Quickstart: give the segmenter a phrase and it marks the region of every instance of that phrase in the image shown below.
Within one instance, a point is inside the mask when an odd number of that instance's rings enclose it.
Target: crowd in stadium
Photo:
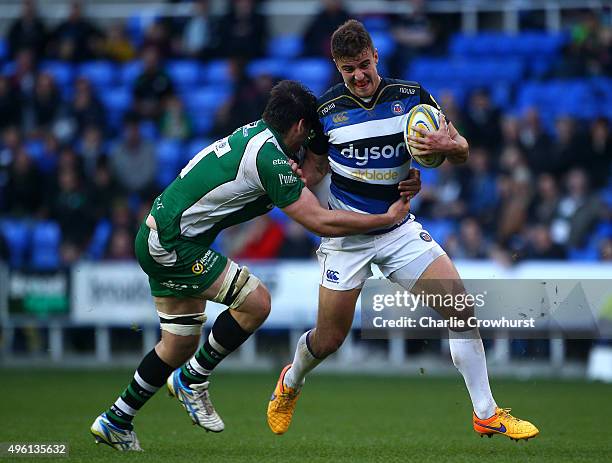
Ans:
[[[208,1],[196,1],[196,14],[188,18],[159,18],[147,24],[131,20],[104,28],[87,17],[78,2],[71,5],[69,18],[52,25],[38,15],[35,3],[24,1],[22,15],[9,26],[0,49],[0,256],[15,268],[55,269],[82,259],[133,259],[133,237],[153,198],[175,177],[186,161],[209,142],[260,116],[269,90],[278,78],[304,76],[315,92],[321,92],[337,79],[329,60],[329,38],[334,29],[350,17],[340,1],[326,1],[300,37],[271,37],[267,17],[259,13],[254,0],[236,0],[222,17],[210,14]],[[609,121],[612,96],[612,61],[610,50],[612,32],[595,11],[576,11],[545,57],[533,56],[518,61],[516,79],[458,87],[459,74],[435,74],[436,66],[453,53],[460,57],[461,35],[451,34],[418,7],[423,2],[413,2],[413,14],[365,17],[381,54],[382,75],[418,80],[436,97],[447,116],[470,143],[470,161],[460,168],[446,163],[437,169],[422,169],[423,189],[412,205],[419,220],[453,258],[495,259],[509,264],[526,259],[612,260],[612,141]],[[236,259],[283,258],[313,258],[317,241],[300,227],[276,213],[228,231],[218,242],[224,254]],[[542,95],[539,84],[554,88],[553,82],[562,87],[547,100],[534,100]],[[323,79],[306,75],[324,65]],[[578,98],[575,105],[562,106],[564,98]],[[283,58],[291,69],[277,69]],[[423,67],[433,76],[429,86]]]

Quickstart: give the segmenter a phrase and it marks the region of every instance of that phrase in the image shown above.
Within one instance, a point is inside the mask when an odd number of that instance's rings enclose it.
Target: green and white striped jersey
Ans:
[[[262,119],[239,128],[229,136],[215,142],[198,152],[183,169],[180,174],[154,201],[151,212],[155,219],[160,240],[165,249],[171,248],[177,239],[186,239],[209,247],[221,229],[241,223],[268,212],[275,206],[283,208],[299,199],[304,184],[293,172],[288,163],[287,150],[280,137],[269,128]]]

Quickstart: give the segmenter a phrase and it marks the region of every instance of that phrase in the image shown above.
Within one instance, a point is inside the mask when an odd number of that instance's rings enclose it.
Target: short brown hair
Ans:
[[[354,58],[360,55],[364,50],[368,49],[374,50],[373,43],[370,35],[362,23],[356,20],[352,19],[347,21],[336,29],[331,38],[331,52],[334,59],[350,58]]]

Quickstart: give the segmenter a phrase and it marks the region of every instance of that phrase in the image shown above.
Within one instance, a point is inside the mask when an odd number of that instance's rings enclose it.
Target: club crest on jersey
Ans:
[[[393,114],[398,115],[400,115],[404,113],[404,105],[399,101],[397,101],[392,104],[392,108],[391,109]]]
[[[419,236],[423,241],[430,242],[432,241],[432,237],[426,232],[421,232]]]

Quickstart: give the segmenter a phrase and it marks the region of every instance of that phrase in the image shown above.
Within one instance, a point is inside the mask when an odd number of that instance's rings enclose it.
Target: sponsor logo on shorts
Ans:
[[[198,261],[192,265],[191,269],[194,274],[199,275],[203,273],[204,269],[204,267],[202,263]]]
[[[185,284],[175,283],[171,280],[170,280],[166,282],[161,282],[160,284],[174,290],[179,290],[188,289],[188,285]]]
[[[334,270],[327,270],[326,273],[326,277],[327,281],[331,282],[336,283],[339,281],[339,272]]]
[[[392,104],[392,113],[396,115],[400,115],[404,113],[404,105],[399,101],[397,101]]]
[[[432,241],[432,237],[426,232],[421,232],[419,236],[423,241],[430,242]]]

